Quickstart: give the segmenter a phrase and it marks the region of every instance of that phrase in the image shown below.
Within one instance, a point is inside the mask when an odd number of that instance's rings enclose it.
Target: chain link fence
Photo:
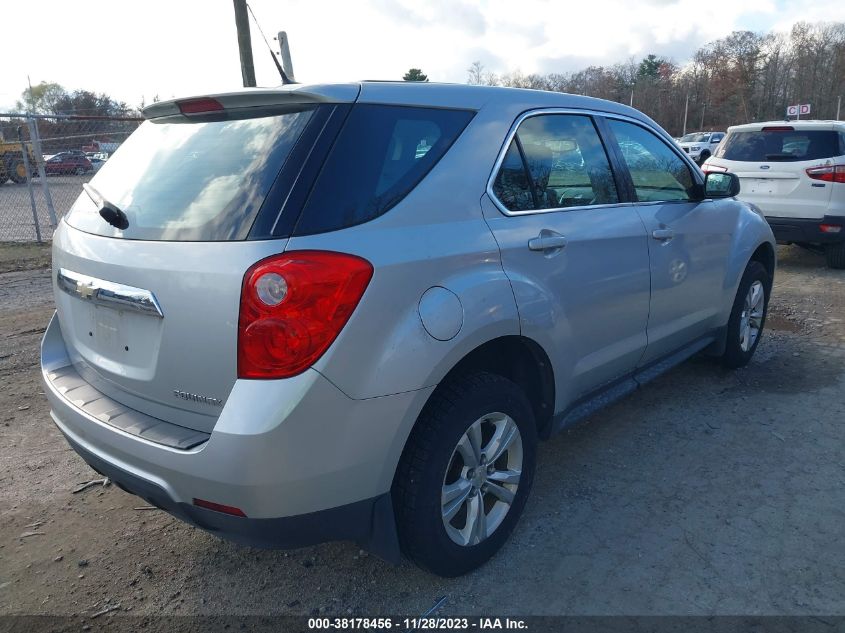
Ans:
[[[21,242],[49,240],[58,220],[68,211],[82,190],[82,184],[89,181],[120,145],[138,126],[142,119],[134,118],[31,115],[16,113],[0,113],[0,241],[14,241]]]

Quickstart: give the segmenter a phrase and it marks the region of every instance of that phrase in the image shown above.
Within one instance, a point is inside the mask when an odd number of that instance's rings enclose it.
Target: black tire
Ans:
[[[18,184],[22,184],[26,182],[25,167],[23,160],[15,158],[9,161],[7,171],[11,180]]]
[[[751,261],[747,266],[741,279],[733,305],[727,328],[726,348],[721,360],[726,367],[737,368],[747,365],[751,359],[762,337],[764,329],[772,283],[772,279],[765,267],[759,261]],[[764,291],[762,317],[760,321],[759,333],[751,345],[745,351],[741,343],[742,338],[740,329],[742,324],[745,301],[750,289],[755,282],[760,282]]]
[[[832,269],[845,269],[845,243],[840,243],[836,244],[830,244],[825,247],[825,257],[827,266]]]
[[[497,375],[481,372],[440,385],[423,410],[409,438],[395,475],[392,493],[401,548],[406,556],[421,567],[441,576],[452,577],[464,574],[482,565],[502,547],[522,513],[533,482],[537,440],[536,426],[531,406],[522,389],[509,380]],[[469,545],[461,545],[453,541],[446,529],[441,508],[441,494],[449,468],[454,468],[453,454],[459,441],[475,422],[496,411],[510,417],[518,429],[522,444],[522,462],[521,475],[511,504],[498,527],[480,543]],[[488,494],[478,496],[484,509],[485,499],[497,500]],[[463,510],[469,513],[469,501]]]
[[[707,159],[711,157],[711,153],[708,151],[704,151],[700,154],[698,162],[699,166],[703,164]]]

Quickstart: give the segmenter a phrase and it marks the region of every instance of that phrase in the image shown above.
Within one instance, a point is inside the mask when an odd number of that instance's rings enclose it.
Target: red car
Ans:
[[[84,156],[68,153],[61,153],[51,157],[45,161],[45,170],[47,175],[64,174],[71,174],[82,175],[93,170],[92,163]]]

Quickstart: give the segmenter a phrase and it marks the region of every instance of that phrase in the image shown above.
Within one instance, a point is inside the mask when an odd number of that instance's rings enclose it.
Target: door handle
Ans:
[[[550,252],[559,251],[567,245],[567,241],[566,237],[554,231],[543,229],[538,236],[529,240],[528,244],[528,248],[533,251],[541,251],[549,254]]]
[[[664,228],[662,229],[655,229],[652,233],[652,238],[661,241],[667,241],[672,239],[675,235],[673,230],[668,228]]]

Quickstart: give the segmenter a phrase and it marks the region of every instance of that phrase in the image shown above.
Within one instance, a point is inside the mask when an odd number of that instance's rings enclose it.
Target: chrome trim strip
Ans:
[[[72,296],[97,304],[120,310],[131,310],[163,318],[163,313],[159,304],[153,293],[147,290],[99,279],[61,268],[57,272],[56,280],[58,288]]]
[[[522,211],[510,211],[498,200],[493,191],[493,185],[507,151],[521,123],[528,118],[535,116],[550,114],[571,114],[585,116],[598,116],[606,118],[613,118],[633,123],[648,129],[663,139],[672,151],[681,158],[682,162],[690,166],[692,159],[677,150],[680,148],[673,147],[674,141],[670,144],[662,134],[642,120],[622,114],[597,110],[560,107],[556,108],[545,107],[526,111],[520,114],[512,125],[505,139],[488,180],[485,192],[500,212],[507,216],[518,216],[554,212],[615,207],[627,207],[643,203],[638,202],[624,202],[543,209],[534,209]],[[692,174],[697,177],[694,169]]]

